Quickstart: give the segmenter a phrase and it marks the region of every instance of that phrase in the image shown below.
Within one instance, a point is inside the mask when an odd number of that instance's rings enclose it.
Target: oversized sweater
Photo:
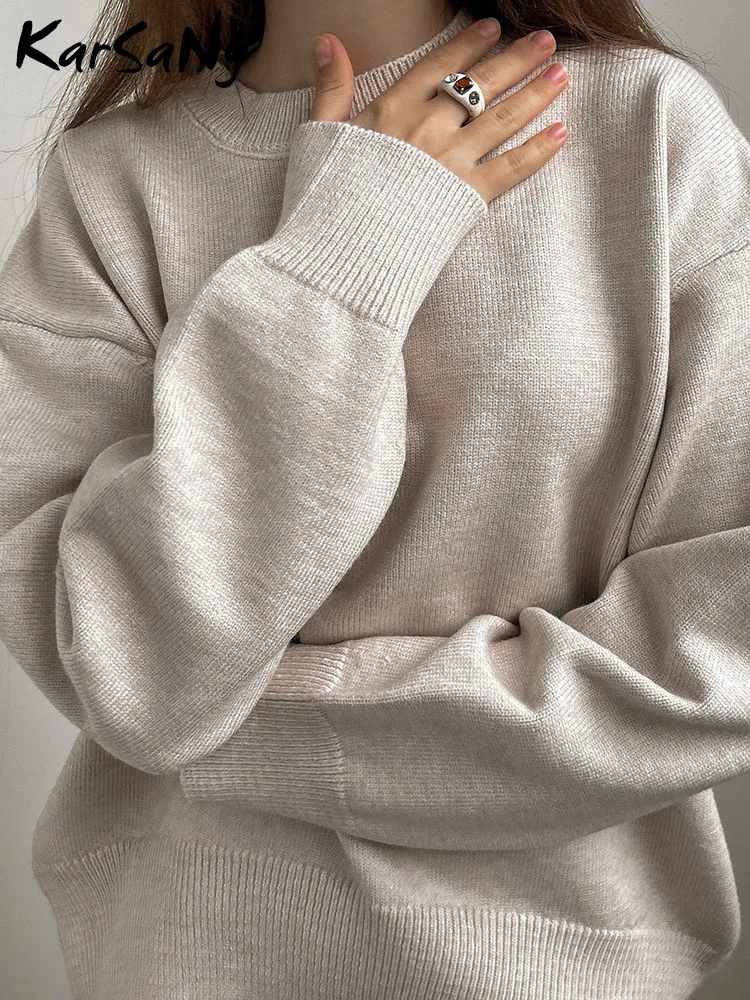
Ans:
[[[64,134],[41,178],[37,201],[5,261],[0,282],[0,635],[10,655],[79,733],[34,831],[32,870],[53,911],[74,1000],[676,1000],[688,997],[738,946],[741,912],[713,787],[750,769],[750,148],[709,80],[683,60],[647,48],[564,51],[548,58],[566,64],[571,83],[559,99],[484,159],[504,152],[559,119],[570,125],[568,143],[537,172],[491,202],[433,157],[405,141],[346,122],[309,122],[314,89],[255,93],[218,66],[186,80],[162,106],[142,111],[130,101]],[[354,116],[429,51],[473,20],[465,9],[423,46],[355,77]]]

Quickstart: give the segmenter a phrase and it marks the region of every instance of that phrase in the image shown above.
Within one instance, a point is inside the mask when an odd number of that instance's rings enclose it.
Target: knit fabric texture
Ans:
[[[713,84],[682,59],[643,47],[560,49],[545,62],[564,61],[570,87],[484,162],[562,119],[571,129],[566,145],[537,172],[489,203],[453,171],[407,141],[346,122],[309,121],[314,89],[259,93],[207,67],[155,109],[124,103],[62,135],[0,274],[0,636],[14,661],[79,732],[33,833],[32,871],[53,912],[74,1000],[684,1000],[735,951],[740,936],[740,903],[713,787],[750,769],[750,148]],[[465,9],[422,47],[356,76],[352,117],[474,17]]]

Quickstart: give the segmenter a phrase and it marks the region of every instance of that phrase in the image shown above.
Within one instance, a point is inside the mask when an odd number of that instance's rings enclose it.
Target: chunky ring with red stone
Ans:
[[[485,109],[485,101],[481,88],[469,75],[461,73],[451,73],[442,80],[438,88],[438,92],[443,91],[449,94],[467,109],[471,119],[478,117]]]

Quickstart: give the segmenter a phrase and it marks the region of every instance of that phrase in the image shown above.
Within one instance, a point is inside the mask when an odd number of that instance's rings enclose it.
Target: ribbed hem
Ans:
[[[338,648],[298,645],[289,645],[255,709],[232,736],[213,751],[184,766],[180,772],[180,782],[186,798],[191,801],[248,801],[258,810],[265,809],[294,816],[302,809],[308,821],[329,824],[338,802],[337,827],[345,831],[351,828],[344,784],[344,758],[338,735],[311,699],[334,687],[342,674],[351,645],[343,642]]]
[[[153,839],[113,845],[64,866],[34,871],[55,915],[73,1000],[307,1000],[567,1000],[685,1000],[726,960],[704,942],[654,929],[600,929],[529,913],[422,905],[373,905],[356,884],[313,865],[205,844]]]
[[[314,121],[300,124],[292,141],[283,206],[276,232],[257,248],[257,254],[293,273],[300,279],[347,305],[354,313],[392,328],[406,329],[458,243],[488,211],[488,205],[476,189],[424,151],[398,138],[344,122]]]

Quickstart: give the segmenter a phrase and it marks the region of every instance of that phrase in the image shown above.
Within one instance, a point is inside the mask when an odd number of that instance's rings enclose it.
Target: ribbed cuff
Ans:
[[[401,139],[345,122],[309,121],[298,125],[291,144],[283,206],[276,232],[254,251],[343,303],[356,314],[393,328],[407,328],[432,285],[462,239],[489,210],[486,201],[473,187],[426,152]]]
[[[342,830],[348,827],[348,811],[343,779],[344,759],[338,736],[313,699],[335,686],[343,671],[351,647],[347,642],[336,647],[290,644],[258,703],[237,731],[217,749],[183,768],[180,773],[182,789],[188,800],[229,801],[285,815],[285,804],[290,805],[287,814],[329,826],[333,818]]]

